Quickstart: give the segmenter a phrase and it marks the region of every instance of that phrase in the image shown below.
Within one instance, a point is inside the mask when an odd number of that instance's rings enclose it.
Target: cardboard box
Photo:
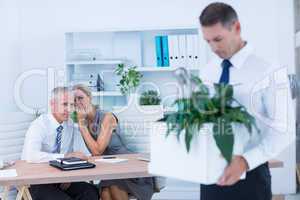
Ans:
[[[202,184],[213,184],[217,182],[227,165],[227,162],[222,155],[216,144],[212,134],[212,125],[208,124],[200,130],[199,134],[195,135],[192,141],[190,152],[187,152],[184,138],[184,134],[181,134],[179,142],[177,139],[176,133],[171,133],[167,138],[166,135],[167,127],[165,123],[159,122],[154,123],[150,139],[151,162],[149,164],[149,173],[161,176],[169,177]],[[235,155],[240,155],[244,152],[244,147],[249,138],[244,134],[239,134],[235,138],[234,151],[233,149]],[[234,131],[241,127],[234,126]],[[245,178],[245,173],[244,175],[240,178]]]

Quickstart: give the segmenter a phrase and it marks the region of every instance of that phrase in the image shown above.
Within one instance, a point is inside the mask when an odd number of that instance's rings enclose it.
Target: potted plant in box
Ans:
[[[193,76],[188,80],[196,87],[188,97],[183,97],[176,100],[174,104],[177,108],[176,112],[166,114],[154,128],[151,137],[151,162],[149,166],[149,172],[160,175],[192,181],[205,184],[212,184],[216,182],[231,159],[233,155],[243,153],[243,144],[246,144],[247,139],[254,130],[260,133],[256,125],[255,118],[248,112],[246,108],[237,101],[234,97],[234,91],[232,85],[218,84],[214,84],[214,94],[212,95],[207,85],[204,84],[200,78]],[[235,143],[238,139],[240,141]]]

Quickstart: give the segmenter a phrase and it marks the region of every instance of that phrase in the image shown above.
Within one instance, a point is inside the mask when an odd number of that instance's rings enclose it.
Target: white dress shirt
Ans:
[[[63,158],[65,154],[73,151],[73,134],[74,130],[72,122],[64,122],[60,125],[51,113],[48,114],[43,114],[38,118],[32,122],[26,134],[25,139],[22,155],[22,160],[25,160],[29,162],[46,162],[58,158]],[[61,149],[60,153],[53,153],[56,148],[56,143],[55,145],[57,133],[56,129],[61,125],[63,126],[61,144]]]
[[[255,118],[260,132],[253,131],[252,136],[242,125],[238,129],[234,127],[235,139],[234,154],[242,155],[247,160],[249,167],[249,171],[275,157],[287,147],[295,138],[295,133],[293,132],[294,118],[294,111],[289,89],[289,84],[287,74],[287,69],[283,68],[275,68],[255,54],[253,49],[248,43],[229,60],[233,65],[230,69],[230,84],[234,85],[234,98],[238,100]],[[222,72],[221,61],[223,60],[216,56],[204,67],[200,69],[200,78],[210,86],[214,83],[218,83]]]

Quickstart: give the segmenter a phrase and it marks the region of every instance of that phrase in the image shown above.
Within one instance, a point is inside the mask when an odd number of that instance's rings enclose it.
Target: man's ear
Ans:
[[[237,33],[241,33],[241,25],[239,21],[235,21],[234,26],[234,28]]]
[[[50,99],[50,104],[51,106],[54,105],[54,99]]]
[[[52,98],[50,101],[50,106],[52,111],[56,110],[55,109],[55,99]]]

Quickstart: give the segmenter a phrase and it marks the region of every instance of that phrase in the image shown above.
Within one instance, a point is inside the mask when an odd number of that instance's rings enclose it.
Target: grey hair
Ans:
[[[69,87],[58,87],[54,88],[51,92],[51,99],[55,99],[57,98],[62,94],[70,92],[70,91]]]

